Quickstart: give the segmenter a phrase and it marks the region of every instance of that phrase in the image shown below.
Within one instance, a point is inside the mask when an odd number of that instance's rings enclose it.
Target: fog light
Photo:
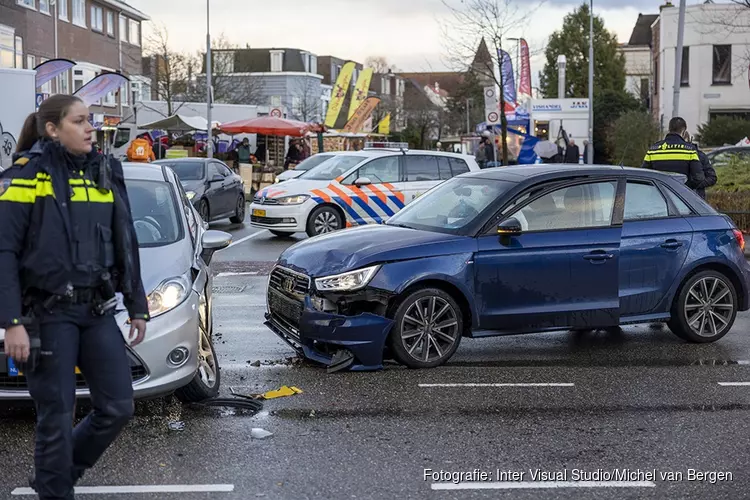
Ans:
[[[167,360],[169,364],[175,367],[178,367],[184,364],[189,358],[189,350],[184,347],[178,347],[171,351],[168,356]]]
[[[294,218],[282,218],[282,223],[296,223],[296,219]]]

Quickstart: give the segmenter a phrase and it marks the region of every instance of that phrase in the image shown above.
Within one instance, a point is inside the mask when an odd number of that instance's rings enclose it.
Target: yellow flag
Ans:
[[[390,132],[390,127],[391,115],[389,112],[381,121],[378,126],[378,133],[381,134],[388,135]]]
[[[326,116],[325,125],[328,127],[334,127],[339,115],[345,99],[355,67],[355,62],[348,62],[343,66],[332,91],[331,98]]]
[[[381,99],[376,97],[368,97],[357,109],[351,119],[346,124],[342,131],[356,133],[360,132],[366,121],[371,115],[376,106],[380,103]]]
[[[348,119],[350,120],[356,110],[362,103],[367,98],[370,85],[373,74],[373,68],[367,68],[361,72],[354,91],[350,104],[348,115]]]

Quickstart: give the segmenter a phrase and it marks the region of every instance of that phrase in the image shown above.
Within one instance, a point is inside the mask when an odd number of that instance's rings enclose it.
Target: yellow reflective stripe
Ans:
[[[37,179],[12,179],[11,181],[11,185],[18,185],[22,186],[35,187],[37,184]]]
[[[95,188],[77,187],[72,187],[73,193],[71,197],[71,202],[81,202],[104,203],[114,203],[114,198],[113,193],[109,190],[102,192]]]
[[[667,161],[671,160],[682,161],[700,160],[696,151],[687,151],[676,149],[671,150],[648,151],[645,157],[645,161]]]
[[[34,187],[24,186],[18,186],[10,185],[0,196],[0,201],[5,201],[19,203],[28,203],[33,204],[36,199],[36,190]]]

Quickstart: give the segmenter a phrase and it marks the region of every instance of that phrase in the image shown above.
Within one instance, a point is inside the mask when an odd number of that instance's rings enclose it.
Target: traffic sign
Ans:
[[[500,122],[500,118],[498,113],[494,111],[492,111],[488,113],[486,118],[487,124],[496,124]]]
[[[270,112],[270,116],[275,117],[281,118],[283,114],[282,111],[282,109],[277,107],[278,108],[272,108]]]

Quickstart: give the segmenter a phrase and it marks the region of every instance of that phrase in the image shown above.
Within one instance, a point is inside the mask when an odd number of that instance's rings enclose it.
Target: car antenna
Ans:
[[[619,163],[619,165],[624,171],[624,159],[631,144],[632,138],[628,140],[624,149],[623,154]]]

